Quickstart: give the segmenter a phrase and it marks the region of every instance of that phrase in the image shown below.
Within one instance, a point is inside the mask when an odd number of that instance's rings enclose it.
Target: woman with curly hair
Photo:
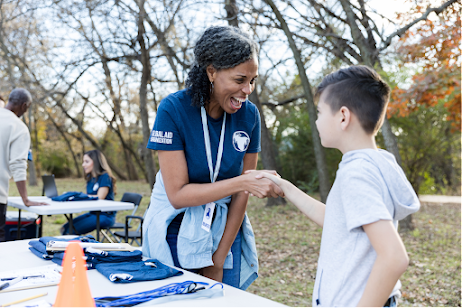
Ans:
[[[261,198],[268,196],[277,197],[281,192],[278,187],[268,181],[260,182],[252,175],[243,172],[256,168],[260,147],[260,115],[256,106],[247,99],[254,89],[258,71],[258,46],[248,35],[237,28],[226,26],[209,27],[197,42],[194,50],[195,62],[188,75],[185,89],[169,95],[161,101],[147,148],[158,151],[160,170],[157,175],[151,198],[151,202],[143,226],[143,255],[152,258],[156,258],[162,262],[189,270],[245,290],[258,276],[258,262],[253,231],[245,211],[249,193]]]
[[[86,182],[86,193],[91,196],[95,196],[102,200],[114,200],[114,195],[116,192],[116,179],[113,175],[111,170],[103,153],[98,150],[92,150],[84,153],[82,166],[84,170],[84,175]],[[96,229],[97,214],[93,211],[79,216],[73,219],[73,234],[86,234]],[[106,228],[111,226],[114,224],[116,216],[116,211],[109,212],[100,212],[100,228]],[[64,235],[69,234],[69,223],[62,225],[61,232]]]

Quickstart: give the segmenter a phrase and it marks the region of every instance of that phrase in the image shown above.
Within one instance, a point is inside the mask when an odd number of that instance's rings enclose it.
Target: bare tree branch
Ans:
[[[385,49],[390,45],[392,40],[394,37],[403,35],[407,30],[417,23],[428,18],[428,15],[433,12],[434,12],[438,15],[451,5],[457,2],[459,2],[459,0],[449,0],[439,7],[435,8],[431,7],[427,9],[425,13],[422,14],[422,16],[414,20],[405,26],[399,29],[390,35],[388,37],[382,44],[382,46],[379,50],[381,51]]]

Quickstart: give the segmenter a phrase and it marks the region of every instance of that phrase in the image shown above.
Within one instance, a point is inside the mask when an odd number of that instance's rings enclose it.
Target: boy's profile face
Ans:
[[[338,117],[338,112],[333,112],[331,108],[325,101],[327,91],[324,91],[321,95],[317,107],[317,111],[318,117],[316,121],[316,125],[321,139],[321,143],[324,147],[331,148],[336,148],[337,143],[336,140],[339,136],[338,125],[339,120]]]

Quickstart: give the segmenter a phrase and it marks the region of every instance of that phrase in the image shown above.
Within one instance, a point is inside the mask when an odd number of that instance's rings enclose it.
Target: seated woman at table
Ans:
[[[105,157],[99,150],[92,150],[84,153],[82,166],[84,170],[84,176],[87,183],[86,186],[86,193],[91,196],[96,196],[102,200],[114,200],[114,196],[116,189],[116,179],[113,175]],[[96,212],[92,211],[91,212],[81,215],[73,219],[73,234],[86,234],[96,229]],[[116,212],[100,212],[100,228],[106,228],[111,226],[115,223]],[[61,229],[61,233],[64,235],[69,234],[69,224],[65,223]]]

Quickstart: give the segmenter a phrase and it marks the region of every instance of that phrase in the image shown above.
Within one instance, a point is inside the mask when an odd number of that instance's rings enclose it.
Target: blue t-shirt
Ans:
[[[183,150],[186,158],[190,183],[210,183],[210,175],[207,160],[200,108],[191,105],[191,98],[186,89],[169,95],[161,101],[147,148],[154,150],[164,150],[168,151]],[[227,114],[226,119],[223,155],[217,181],[238,176],[243,172],[243,158],[246,153],[256,153],[261,151],[260,140],[260,113],[254,104],[246,100],[235,114]],[[213,168],[215,168],[219,142],[223,120],[223,116],[216,120],[207,115],[207,121],[210,137]]]
[[[87,183],[87,188],[86,186],[87,194],[90,195],[97,195],[97,192],[100,187],[108,187],[109,191],[105,199],[108,200],[114,200],[114,196],[113,185],[112,180],[108,174],[109,173],[104,173],[102,174],[96,178],[91,178]]]

